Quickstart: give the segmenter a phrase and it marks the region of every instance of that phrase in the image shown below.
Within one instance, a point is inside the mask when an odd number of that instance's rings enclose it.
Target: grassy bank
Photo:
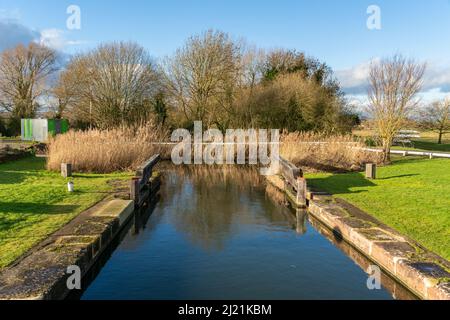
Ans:
[[[0,269],[8,265],[36,244],[68,222],[79,213],[88,208],[106,196],[114,188],[106,181],[126,178],[127,174],[120,173],[104,175],[86,174],[78,174],[73,177],[76,193],[67,193],[67,179],[62,178],[59,173],[45,171],[45,159],[30,157],[21,160],[0,164]]]
[[[307,176],[310,185],[332,193],[337,197],[345,199],[374,216],[384,223],[409,236],[431,250],[450,260],[450,161],[446,159],[419,159],[403,158],[394,160],[392,165],[384,167],[378,169],[378,179],[373,181],[365,179],[363,173],[333,174],[311,174]]]

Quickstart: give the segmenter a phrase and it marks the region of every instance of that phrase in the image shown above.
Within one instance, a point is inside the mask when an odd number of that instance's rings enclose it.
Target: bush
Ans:
[[[14,118],[9,118],[11,119],[5,118],[0,118],[0,136],[11,137],[15,137],[20,136],[21,132],[21,124],[20,119]]]
[[[326,171],[341,171],[339,170],[352,171],[361,170],[364,164],[369,162],[380,163],[382,159],[380,154],[363,150],[365,146],[364,142],[355,139],[349,135],[341,135],[329,136],[312,133],[296,132],[282,135],[281,140],[280,154],[288,160],[298,165]]]
[[[167,136],[167,132],[159,127],[149,123],[136,129],[129,127],[125,127],[107,130],[101,130],[95,129],[84,131],[71,131],[67,133],[50,139],[48,146],[48,159],[47,166],[49,170],[59,171],[62,163],[71,163],[73,167],[74,171],[83,172],[108,173],[124,170],[133,170],[155,154],[159,153],[165,156],[165,145],[155,144],[157,142],[166,141]]]
[[[5,124],[5,121],[4,120],[0,118],[0,136],[7,136],[7,128]]]

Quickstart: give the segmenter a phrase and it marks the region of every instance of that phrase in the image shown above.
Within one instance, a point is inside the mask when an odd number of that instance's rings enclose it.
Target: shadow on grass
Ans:
[[[58,205],[38,203],[13,202],[0,202],[0,213],[17,214],[39,215],[40,214],[69,214],[75,211],[79,206],[77,205]]]
[[[392,179],[401,178],[410,177],[419,176],[419,174],[403,174],[405,175],[400,175],[387,177],[383,178],[379,178],[376,180],[388,180]]]
[[[0,170],[0,184],[17,184],[21,183],[25,180],[27,175],[25,172],[15,171],[6,171]]]
[[[55,205],[31,203],[19,203],[21,202],[10,203],[0,202],[0,234],[2,237],[4,232],[8,232],[45,221],[46,217],[43,215],[61,215],[73,213],[79,206],[73,205]],[[35,236],[32,233],[28,236]]]
[[[78,195],[85,194],[111,194],[114,192],[112,191],[84,191],[76,190],[72,193],[75,194],[80,194]]]
[[[74,174],[73,173],[72,178],[87,179],[102,179],[109,178],[111,177],[107,175],[95,174]]]
[[[434,151],[446,152],[450,152],[450,144],[438,144],[433,142],[425,141],[413,141],[414,148],[425,150]]]
[[[45,170],[45,160],[44,160],[30,156],[19,160],[2,163],[0,165],[0,184],[17,184],[23,182],[28,176],[39,175],[46,175],[47,173]]]
[[[24,223],[27,219],[26,217],[22,216],[14,216],[16,217],[5,219],[4,217],[0,217],[0,233],[6,231],[13,229],[17,225]]]
[[[367,179],[360,173],[348,173],[346,174],[337,174],[322,178],[310,178],[307,180],[309,185],[315,188],[329,192],[333,194],[343,194],[368,192],[368,190],[363,190],[353,191],[349,188],[362,187],[372,187],[377,186],[373,182]]]

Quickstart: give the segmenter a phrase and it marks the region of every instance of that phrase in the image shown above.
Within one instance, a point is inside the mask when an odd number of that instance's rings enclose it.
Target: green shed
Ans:
[[[21,119],[21,132],[22,140],[29,141],[33,141],[46,142],[49,136],[54,136],[58,134],[64,133],[68,131],[69,127],[68,121],[65,119]]]

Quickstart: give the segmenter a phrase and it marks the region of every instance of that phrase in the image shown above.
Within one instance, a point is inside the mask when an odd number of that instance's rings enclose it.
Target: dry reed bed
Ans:
[[[359,170],[363,167],[364,163],[371,162],[379,163],[382,161],[380,154],[371,152],[364,150],[365,146],[364,141],[356,140],[353,136],[347,135],[336,135],[332,136],[314,133],[297,132],[282,134],[281,141],[280,154],[285,158],[299,166],[304,166],[320,170],[328,171],[343,170]]]
[[[72,163],[74,171],[81,172],[107,173],[125,170],[133,170],[156,153],[162,154],[163,158],[169,158],[173,145],[159,144],[161,142],[168,141],[168,132],[150,123],[135,129],[127,127],[107,130],[70,131],[66,134],[51,138],[48,145],[48,161],[47,165],[49,170],[60,170],[61,163]],[[365,162],[381,162],[380,154],[362,150],[365,146],[363,142],[355,139],[351,136],[329,136],[311,133],[297,133],[285,133],[281,135],[280,154],[285,158],[302,167],[308,167],[325,171],[348,170],[360,170]],[[248,153],[248,146],[245,147]]]
[[[48,159],[47,166],[49,170],[60,170],[61,163],[72,163],[74,171],[81,172],[107,173],[125,170],[133,170],[152,156],[157,153],[161,153],[165,154],[167,147],[156,142],[166,141],[167,132],[158,127],[151,124],[147,124],[136,129],[128,127],[106,130],[99,130],[95,129],[84,131],[71,131],[65,134],[50,139],[48,146]]]

